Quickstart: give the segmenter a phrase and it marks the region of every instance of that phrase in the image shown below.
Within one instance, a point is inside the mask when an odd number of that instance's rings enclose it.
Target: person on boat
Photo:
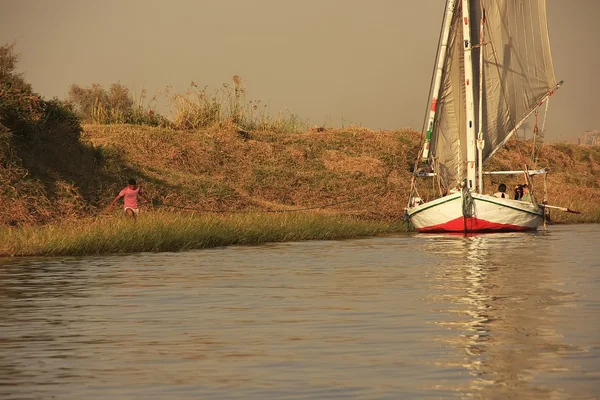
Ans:
[[[519,185],[516,186],[514,190],[514,200],[521,200],[521,199],[523,195],[523,186],[519,184]]]
[[[420,197],[416,196],[411,198],[410,206],[413,207],[415,207],[423,203],[423,201]]]
[[[501,183],[498,187],[498,192],[494,193],[494,196],[500,198],[507,198],[506,193],[505,195],[506,189],[506,185],[503,183]]]
[[[122,197],[124,198],[124,209],[125,213],[135,219],[139,211],[138,201],[140,197],[141,198],[147,201],[144,195],[140,186],[137,186],[136,179],[129,179],[128,184],[129,185],[123,188],[120,192],[114,199],[109,206],[108,211],[111,211],[115,203]]]
[[[528,184],[525,184],[522,186],[523,194],[520,200],[523,201],[532,202],[532,200]]]

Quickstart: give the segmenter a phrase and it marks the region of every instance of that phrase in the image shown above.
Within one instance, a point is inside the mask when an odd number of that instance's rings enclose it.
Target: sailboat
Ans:
[[[526,120],[545,103],[547,108],[549,99],[564,82],[556,83],[552,62],[547,25],[545,0],[447,0],[439,43],[422,149],[412,179],[411,192],[405,214],[418,232],[492,232],[536,230],[544,216],[544,206],[539,204],[533,195],[531,201],[521,201],[484,194],[483,176],[487,174],[523,174],[529,185],[531,176],[547,172],[547,169],[510,171],[484,171],[483,166],[517,131]],[[433,179],[437,197],[424,203],[419,194],[417,180],[422,177]]]

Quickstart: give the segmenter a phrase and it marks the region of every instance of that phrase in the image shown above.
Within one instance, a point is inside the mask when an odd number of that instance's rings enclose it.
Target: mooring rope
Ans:
[[[179,206],[171,204],[160,203],[158,206],[175,208],[184,210],[197,211],[211,213],[262,213],[260,212],[269,213],[273,213],[294,212],[321,209],[331,207],[342,204],[356,201],[370,197],[374,197],[387,192],[387,188],[378,192],[362,196],[356,196],[350,199],[321,205],[317,206],[300,208],[291,209],[269,210],[238,210],[216,209],[196,208],[198,207]],[[152,204],[155,205],[153,200]]]
[[[469,189],[468,189],[465,181],[462,186],[461,195],[462,193],[462,208],[464,231],[467,232],[468,230],[467,223],[467,219],[473,217],[475,214],[475,204]]]
[[[469,218],[474,216],[475,212],[475,204],[472,196],[468,188],[464,185],[461,192],[463,200],[462,203],[462,213],[464,218]]]

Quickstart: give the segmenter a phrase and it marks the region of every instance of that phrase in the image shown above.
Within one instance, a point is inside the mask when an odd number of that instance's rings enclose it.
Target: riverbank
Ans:
[[[0,213],[0,225],[15,226],[50,224],[90,217],[102,212],[130,177],[135,177],[153,203],[144,206],[145,211],[175,211],[182,210],[236,212],[326,208],[331,213],[378,221],[397,221],[401,219],[408,195],[412,168],[421,136],[413,130],[373,131],[365,128],[321,129],[295,134],[279,134],[264,132],[240,132],[233,126],[217,126],[209,130],[187,131],[129,125],[86,125],[78,142],[69,143],[48,139],[24,147],[8,172],[0,197],[4,206]],[[600,148],[560,144],[546,144],[539,149],[537,167],[551,169],[545,181],[543,177],[534,177],[534,191],[540,200],[547,187],[548,204],[582,211],[580,215],[558,212],[552,212],[552,221],[556,223],[600,222]],[[527,163],[530,167],[531,142],[510,142],[485,168],[491,170],[519,170]],[[501,182],[509,186],[523,181],[521,176],[506,177],[488,176],[485,181],[486,192],[493,193]]]
[[[387,233],[407,231],[409,226],[400,222],[367,221],[351,217],[318,213],[245,213],[217,215],[213,214],[170,212],[153,212],[140,215],[135,222],[130,218],[123,215],[107,215],[94,219],[90,218],[43,226],[29,226],[17,228],[0,228],[0,256],[69,256],[147,252],[180,251],[234,245],[250,245],[272,242],[340,239],[373,236]]]
[[[11,179],[2,192],[4,206],[0,215],[0,255],[73,255],[157,251],[173,251],[238,244],[253,244],[276,241],[337,239],[405,231],[409,229],[401,222],[408,195],[412,167],[421,135],[413,130],[374,131],[363,128],[319,129],[297,134],[258,132],[241,132],[233,126],[216,126],[209,130],[187,131],[128,125],[86,125],[79,140],[66,147],[65,142],[49,139],[30,146],[20,159],[14,158]],[[539,199],[546,192],[549,204],[582,211],[578,214],[552,211],[551,223],[600,223],[600,148],[555,144],[540,147],[537,166],[551,168],[547,178],[534,177],[534,189]],[[152,202],[142,205],[143,212],[136,225],[121,217],[121,210],[106,215],[106,207],[130,177],[135,177]],[[497,153],[487,169],[514,170],[527,163],[531,144],[527,142],[512,142]],[[486,177],[485,185],[492,193],[501,181],[509,186],[521,182],[522,176],[511,177]]]

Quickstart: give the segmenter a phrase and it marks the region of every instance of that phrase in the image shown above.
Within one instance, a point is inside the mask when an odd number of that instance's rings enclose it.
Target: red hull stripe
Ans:
[[[416,229],[420,232],[490,232],[508,232],[521,231],[534,230],[534,228],[509,224],[504,224],[492,222],[481,219],[470,217],[465,218],[460,217],[451,221],[442,224]]]

